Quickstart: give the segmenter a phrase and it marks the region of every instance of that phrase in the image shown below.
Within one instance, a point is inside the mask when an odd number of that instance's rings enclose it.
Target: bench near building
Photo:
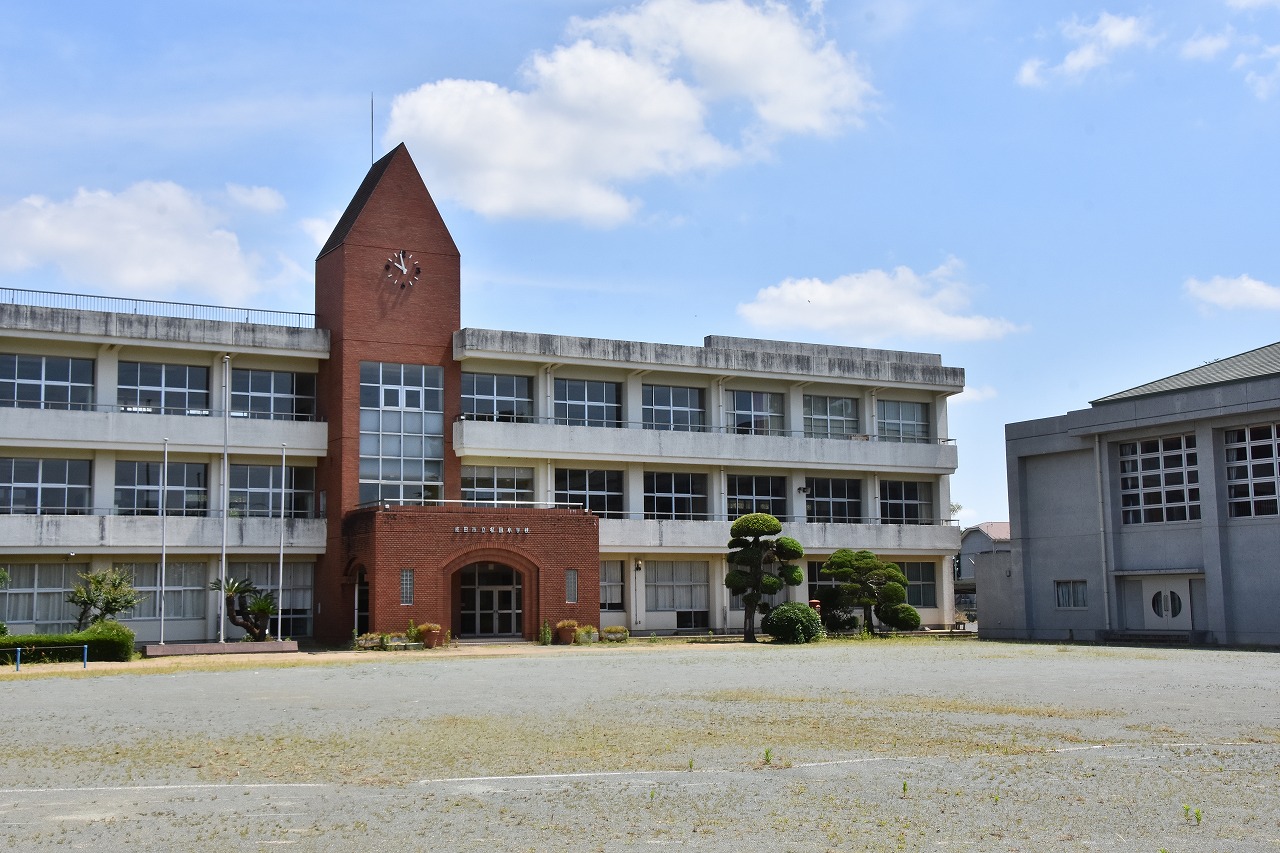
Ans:
[[[977,585],[982,594],[980,632],[985,637],[1094,640],[1121,638],[1241,645],[1280,645],[1280,589],[1275,582],[1280,536],[1277,459],[1280,454],[1280,342],[1093,401],[1089,409],[1006,426],[1013,566],[979,570]]]
[[[459,253],[406,149],[402,145],[374,164],[316,261],[315,316],[0,289],[0,561],[13,578],[0,595],[0,616],[15,631],[65,629],[74,617],[63,598],[80,572],[123,566],[148,598],[128,617],[141,642],[237,639],[240,630],[218,624],[218,598],[207,586],[218,577],[248,578],[282,598],[282,635],[336,644],[368,630],[399,632],[410,623],[438,622],[460,637],[535,637],[542,622],[564,619],[647,632],[742,630],[741,606],[723,586],[729,521],[745,512],[770,512],[806,547],[811,585],[823,560],[836,548],[866,548],[902,564],[925,625],[951,623],[951,556],[959,548],[959,531],[947,516],[958,450],[947,437],[947,398],[963,389],[964,372],[929,354],[718,337],[699,347],[461,328]],[[811,591],[801,587],[783,594],[806,600]]]

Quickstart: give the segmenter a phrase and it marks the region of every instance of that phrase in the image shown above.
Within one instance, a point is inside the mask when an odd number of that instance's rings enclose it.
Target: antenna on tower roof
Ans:
[[[374,145],[374,96],[371,91],[370,102],[370,138],[371,146],[370,150],[371,154],[371,164],[376,161]]]

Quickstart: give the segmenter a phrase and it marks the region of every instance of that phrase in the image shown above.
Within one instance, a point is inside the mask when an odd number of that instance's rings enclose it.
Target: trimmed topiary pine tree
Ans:
[[[913,630],[921,624],[918,612],[906,602],[907,578],[896,564],[882,560],[871,552],[864,550],[838,549],[823,565],[821,573],[838,581],[843,606],[856,606],[862,608],[864,631],[873,632],[872,614],[873,608],[881,623],[895,629]]]
[[[774,594],[782,589],[784,585],[794,586],[803,582],[803,570],[792,562],[804,556],[803,547],[796,539],[780,535],[783,525],[774,516],[764,513],[754,513],[739,517],[732,525],[727,560],[732,568],[726,574],[725,585],[732,592],[741,596],[744,606],[744,642],[756,642],[755,617],[758,610],[767,614],[769,605],[761,600],[762,595]]]

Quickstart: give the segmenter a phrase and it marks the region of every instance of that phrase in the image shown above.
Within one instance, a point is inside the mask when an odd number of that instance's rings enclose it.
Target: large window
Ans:
[[[779,476],[766,476],[730,474],[727,478],[727,510],[730,520],[751,513],[767,513],[779,518],[785,518],[787,514],[786,478]]]
[[[1118,446],[1122,523],[1127,524],[1157,523],[1196,520],[1201,517],[1196,438],[1193,434],[1122,443]]]
[[[381,501],[420,504],[439,500],[442,496],[444,442],[443,437],[443,372],[440,367],[391,363],[361,362],[359,497],[361,504]]]
[[[279,420],[312,420],[316,413],[316,375],[310,373],[234,368],[231,379],[231,416]]]
[[[881,480],[880,485],[880,507],[882,524],[932,524],[934,516],[933,507],[933,488],[931,482],[903,481],[891,481]]]
[[[520,503],[532,503],[534,499],[533,469],[528,467],[482,466],[462,466],[461,480],[463,500],[473,504],[489,505]]]
[[[623,518],[623,471],[580,469],[557,469],[555,471],[555,501],[561,504],[577,504],[600,517]]]
[[[828,437],[841,438],[857,435],[859,428],[857,402],[854,398],[810,395],[803,395],[804,434],[808,437]]]
[[[312,613],[314,564],[286,562],[283,567],[283,590],[280,590],[280,566],[278,561],[228,563],[228,577],[247,578],[261,590],[273,593],[280,608],[280,615],[271,619],[271,632],[276,633],[277,618],[283,617],[281,635],[285,638],[308,637],[312,635]]]
[[[413,604],[414,600],[414,572],[410,569],[402,569],[400,580],[400,602],[402,606],[408,606]]]
[[[461,411],[464,418],[472,420],[514,422],[527,422],[533,419],[533,406],[531,389],[532,381],[530,377],[482,373],[463,373],[461,378],[462,386]]]
[[[65,601],[67,593],[79,582],[79,575],[88,571],[88,563],[67,564],[57,563],[28,564],[6,564],[10,579],[7,587],[0,588],[0,621],[12,625],[34,625],[30,630],[36,633],[60,633],[74,629],[77,609]]]
[[[728,391],[730,410],[728,414],[731,429],[739,434],[780,435],[784,434],[784,395],[780,393],[732,390]]]
[[[914,443],[926,443],[930,441],[929,407],[928,403],[888,400],[877,400],[877,438],[883,441]]]
[[[861,479],[806,477],[806,520],[810,523],[863,523],[862,506]]]
[[[166,473],[162,462],[116,461],[115,507],[118,513],[124,515],[158,515],[161,504],[160,494],[163,486],[165,515],[200,516],[206,514],[208,499],[207,467],[204,463],[170,462]]]
[[[574,426],[621,427],[622,423],[621,412],[621,389],[618,383],[605,381],[561,379],[554,380],[554,403],[556,423]]]
[[[902,562],[900,566],[908,581],[907,590],[907,603],[914,607],[921,608],[937,608],[937,601],[936,564],[928,562]]]
[[[229,471],[229,509],[232,515],[275,517],[281,516],[281,466],[232,464]],[[284,513],[287,517],[308,518],[314,517],[315,468],[286,466],[284,470]]]
[[[91,461],[84,460],[16,458],[0,457],[0,514],[29,514],[82,515],[90,512],[90,489]]]
[[[646,610],[650,612],[676,612],[678,629],[706,628],[709,623],[708,602],[709,596],[708,563],[701,561],[655,561],[646,561],[643,572],[645,576]]]
[[[650,429],[681,431],[703,431],[706,421],[704,390],[700,388],[660,385],[642,385],[642,408],[643,428]]]
[[[1280,424],[1263,424],[1225,431],[1224,444],[1229,517],[1235,518],[1278,515],[1277,487],[1280,482],[1277,472],[1277,458],[1280,454]]]
[[[164,619],[204,619],[211,600],[211,593],[207,585],[208,564],[204,562],[184,562],[166,561],[163,577],[164,597]],[[114,568],[130,574],[134,588],[144,597],[124,619],[156,619],[160,617],[161,572],[159,563],[153,562],[116,563]]]
[[[93,406],[94,364],[93,360],[58,356],[0,354],[0,406],[7,407],[87,410]]]
[[[125,411],[154,414],[179,414],[205,416],[209,415],[209,368],[201,366],[120,361],[118,367],[117,402]]]
[[[624,560],[606,560],[600,562],[600,611],[621,611],[625,610],[624,600],[625,568]]]
[[[646,519],[702,520],[707,518],[707,478],[705,474],[676,472],[644,472],[644,511]]]
[[[1061,609],[1084,609],[1088,607],[1087,596],[1087,582],[1083,580],[1073,580],[1069,581],[1055,581],[1055,592],[1056,608]]]

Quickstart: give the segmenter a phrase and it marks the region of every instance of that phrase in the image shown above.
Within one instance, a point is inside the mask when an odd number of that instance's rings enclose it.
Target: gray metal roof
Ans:
[[[1221,359],[1177,374],[1091,401],[1091,405],[1175,391],[1264,377],[1280,375],[1280,341],[1251,351]]]

